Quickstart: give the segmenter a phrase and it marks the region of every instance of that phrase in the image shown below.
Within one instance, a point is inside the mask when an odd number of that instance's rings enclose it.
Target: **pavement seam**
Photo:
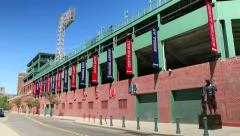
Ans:
[[[88,135],[80,133],[65,129],[57,127],[52,125],[46,124],[40,121],[38,121],[30,117],[24,116],[26,118],[36,123],[45,127],[46,127],[58,130],[64,132],[74,135],[79,136],[88,136]]]

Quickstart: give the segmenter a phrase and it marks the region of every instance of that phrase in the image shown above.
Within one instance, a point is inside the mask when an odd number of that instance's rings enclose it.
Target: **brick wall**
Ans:
[[[171,90],[177,90],[202,87],[205,83],[205,79],[213,78],[218,88],[216,96],[218,104],[218,113],[222,114],[222,119],[225,125],[233,125],[240,126],[240,92],[239,88],[240,82],[240,57],[235,57],[237,58],[233,58],[216,62],[206,63],[183,68],[175,69],[170,72],[168,71],[157,74],[153,74],[131,79],[133,80],[125,80],[108,84],[100,85],[95,88],[95,87],[86,88],[85,91],[87,91],[87,97],[84,101],[82,95],[83,89],[61,94],[60,99],[61,97],[61,102],[57,109],[55,108],[54,114],[57,115],[62,111],[64,115],[69,116],[94,117],[98,118],[101,115],[108,118],[112,116],[120,119],[124,114],[126,117],[126,119],[135,120],[135,97],[128,94],[128,87],[131,82],[136,83],[138,88],[138,94],[154,92],[158,92],[159,108],[159,122],[171,122]],[[118,103],[119,99],[127,99],[127,109],[119,109]],[[115,88],[117,93],[116,98],[109,98],[109,88]],[[108,100],[108,109],[102,109],[101,101],[106,101],[104,100]],[[95,90],[98,90],[99,94],[99,99],[95,99]],[[88,104],[89,102],[93,102],[93,109],[89,109]],[[82,102],[82,108],[78,110],[78,102]],[[41,98],[41,103],[47,103],[47,99]],[[60,109],[62,108],[61,103],[65,103],[65,109]],[[73,103],[71,109],[69,109],[69,103]],[[44,110],[41,110],[42,115]]]

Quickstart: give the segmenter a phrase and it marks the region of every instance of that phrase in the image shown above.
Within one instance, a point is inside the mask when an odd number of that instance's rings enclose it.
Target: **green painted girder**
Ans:
[[[159,34],[159,39],[163,41],[172,37],[179,35],[183,33],[207,24],[207,17],[206,8],[205,6],[203,7],[198,9],[188,14],[174,20],[166,24],[162,25],[160,24],[159,29],[160,27]],[[40,78],[40,77],[57,68],[72,60],[73,59],[75,59],[82,54],[87,52],[89,50],[98,46],[105,41],[110,39],[122,32],[132,27],[142,21],[158,13],[162,10],[170,6],[175,3],[176,3],[181,0],[174,0],[156,9],[142,17],[138,19],[127,25],[121,29],[116,31],[110,35],[97,42],[89,47],[84,49],[77,53],[69,56],[64,60],[62,61],[53,63],[53,64],[37,75],[34,79]],[[235,9],[230,6],[234,6],[239,5],[239,1],[226,1],[222,2],[217,2],[215,7],[218,9],[214,8],[214,17],[217,18],[239,18],[240,14],[234,14],[240,12],[240,9],[237,8]],[[135,38],[133,48],[134,51],[138,50],[147,46],[151,45],[151,32],[148,32],[144,34]],[[121,43],[123,44],[116,46],[114,50],[113,55],[115,59],[124,55],[125,55],[125,43]],[[106,52],[99,54],[99,60],[100,64],[106,62]],[[87,67],[88,69],[92,67],[92,59],[88,59],[87,63]],[[221,10],[223,10],[224,14],[223,15]],[[232,15],[230,15],[226,13],[230,13]],[[223,9],[223,5],[224,3],[224,7]],[[225,4],[227,5],[229,6],[225,6]],[[218,45],[221,46],[223,45]],[[221,48],[223,47],[218,47]]]

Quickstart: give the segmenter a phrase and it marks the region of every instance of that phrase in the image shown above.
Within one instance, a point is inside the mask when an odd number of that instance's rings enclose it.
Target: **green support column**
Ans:
[[[87,65],[88,66],[87,64],[89,59],[90,58],[87,58],[86,67],[86,82],[85,80],[86,84],[86,89],[88,87],[89,83],[89,73]]]
[[[161,69],[161,71],[165,71],[166,69],[165,57],[164,44],[162,43],[162,39],[160,38],[161,30],[161,29],[160,14],[157,15],[158,21],[158,29],[159,27],[158,34],[158,50],[159,62],[159,66]]]
[[[62,75],[61,80],[61,93],[63,93],[64,81],[64,67],[62,70],[62,74],[61,77]]]
[[[113,56],[113,75],[114,81],[117,81],[117,65],[116,58],[114,52],[114,51],[113,52],[112,50]],[[114,41],[113,43],[113,51],[116,46],[117,46],[116,40],[112,40]],[[114,38],[115,38],[115,37],[114,36]]]
[[[135,36],[134,31],[135,31],[133,26],[132,41],[133,39],[132,46],[132,54],[133,60],[132,58],[133,62],[133,71],[134,77],[138,77],[138,65],[136,52],[134,51],[135,41]]]
[[[98,59],[98,85],[101,85],[102,83],[102,73],[101,75],[102,72],[99,61]],[[100,51],[100,44],[98,50],[99,56],[101,52]],[[98,58],[99,60],[99,57]]]
[[[225,49],[224,41],[223,36],[223,32],[222,28],[223,28],[218,16],[219,13],[218,12],[217,7],[218,9],[216,2],[216,0],[213,0],[212,3],[214,3],[215,7],[214,5],[213,10],[214,17],[215,27],[216,39],[217,43],[218,53],[221,53],[221,59],[225,59],[226,58]]]
[[[225,31],[224,29],[225,33],[225,39],[226,47],[225,45],[226,49],[226,57],[235,57],[236,55],[234,43],[233,34],[232,27],[232,23],[230,19],[227,19],[224,21],[225,25]]]
[[[221,53],[221,58],[224,59],[226,58],[225,49],[223,35],[222,25],[219,20],[217,21],[215,21],[215,28],[216,38],[217,42],[218,52]]]
[[[79,79],[80,81],[79,76],[78,72],[82,71],[81,70],[81,63],[77,63],[77,76],[76,84],[76,88],[79,89]]]
[[[71,64],[69,64],[68,75],[68,91],[71,91],[71,77],[70,79],[71,73]]]

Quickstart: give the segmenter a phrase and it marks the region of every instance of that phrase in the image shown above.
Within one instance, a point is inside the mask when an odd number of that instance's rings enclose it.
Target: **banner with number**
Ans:
[[[62,77],[62,71],[58,71],[57,76],[57,92],[60,93],[61,93],[61,89]]]
[[[79,83],[80,81],[80,87],[85,87],[86,85],[86,61],[82,61],[84,62],[81,62],[81,71],[80,78]]]
[[[73,64],[72,67],[71,80],[71,89],[76,89],[76,72],[77,74],[76,69],[76,64]]]
[[[91,81],[93,85],[94,83],[94,85],[98,84],[98,54],[94,54],[92,60],[93,58],[92,65],[92,81]]]
[[[157,70],[159,69],[159,63],[158,48],[158,38],[157,40],[158,36],[158,33],[156,28],[153,28],[152,31],[152,44],[153,58],[153,68]]]
[[[132,75],[133,73],[132,58],[132,39],[129,37],[127,37],[126,40],[126,63],[125,61],[126,65],[126,74],[128,75]]]
[[[206,6],[207,10],[208,22],[209,31],[210,35],[209,33],[211,45],[211,50],[213,53],[217,53],[218,52],[216,39],[215,26],[214,21],[213,10],[212,3],[208,0],[206,0]]]
[[[107,51],[107,79],[111,81],[113,81],[113,57],[112,48],[109,48]]]
[[[63,92],[68,91],[68,68],[67,66],[64,70],[64,78],[63,82],[64,80],[63,85],[63,89],[65,91]]]

